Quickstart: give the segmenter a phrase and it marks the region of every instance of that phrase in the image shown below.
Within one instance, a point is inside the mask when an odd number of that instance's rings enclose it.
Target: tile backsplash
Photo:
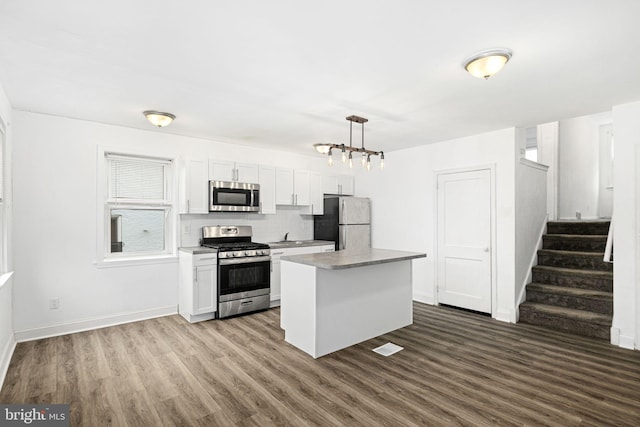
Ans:
[[[314,225],[313,215],[304,215],[300,213],[302,208],[286,206],[278,206],[276,215],[265,215],[254,213],[211,213],[207,215],[180,215],[180,247],[199,246],[203,226],[224,225],[251,225],[253,234],[252,240],[256,242],[272,242],[282,240],[288,231],[288,240],[308,240],[313,239]]]

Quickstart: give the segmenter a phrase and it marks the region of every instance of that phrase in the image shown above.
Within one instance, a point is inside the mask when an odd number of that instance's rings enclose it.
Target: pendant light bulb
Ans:
[[[348,157],[349,168],[353,169],[353,159],[352,154],[350,151]]]
[[[347,158],[346,153],[345,147],[343,144],[342,149],[342,153],[341,157],[342,163],[346,163]]]
[[[363,167],[365,167],[367,158],[367,154],[365,153],[363,153],[361,159],[361,163]]]
[[[380,169],[383,170],[384,168],[384,153],[382,152],[380,152]]]
[[[330,149],[328,152],[328,162],[329,166],[332,166],[333,164],[332,150]]]
[[[367,171],[370,171],[371,167],[370,155],[367,155],[366,163],[366,167]]]

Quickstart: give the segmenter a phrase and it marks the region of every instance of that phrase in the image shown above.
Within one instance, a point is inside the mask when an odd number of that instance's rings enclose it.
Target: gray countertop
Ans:
[[[316,240],[287,240],[289,241],[267,242],[271,249],[288,248],[303,247],[316,246],[329,245],[333,245],[336,243],[332,241]]]
[[[193,247],[180,247],[179,250],[181,251],[190,253],[194,255],[201,254],[214,253],[218,252],[214,249],[208,248],[200,246],[197,246]]]
[[[289,240],[282,242],[269,242],[267,243],[271,249],[287,248],[304,247],[315,246],[330,245],[334,245],[335,243],[331,241],[317,240],[305,240],[299,241],[293,240]],[[180,247],[179,250],[190,253],[195,255],[199,254],[214,253],[217,251],[216,250],[200,246],[193,247]]]
[[[411,252],[372,248],[365,250],[345,250],[339,251],[299,255],[283,256],[282,260],[313,266],[318,268],[334,270],[368,266],[385,263],[402,261],[425,257],[426,253]]]

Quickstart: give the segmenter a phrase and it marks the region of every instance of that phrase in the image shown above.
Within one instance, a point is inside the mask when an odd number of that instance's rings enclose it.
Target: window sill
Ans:
[[[167,255],[163,256],[143,257],[131,257],[118,259],[110,258],[95,262],[96,268],[103,268],[124,267],[144,265],[158,264],[177,263],[178,259],[177,255]]]

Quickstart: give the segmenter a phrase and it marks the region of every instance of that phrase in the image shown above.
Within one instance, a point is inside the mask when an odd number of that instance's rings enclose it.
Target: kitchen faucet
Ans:
[[[286,232],[284,236],[284,241],[287,241],[288,240],[288,236],[289,232]]]

